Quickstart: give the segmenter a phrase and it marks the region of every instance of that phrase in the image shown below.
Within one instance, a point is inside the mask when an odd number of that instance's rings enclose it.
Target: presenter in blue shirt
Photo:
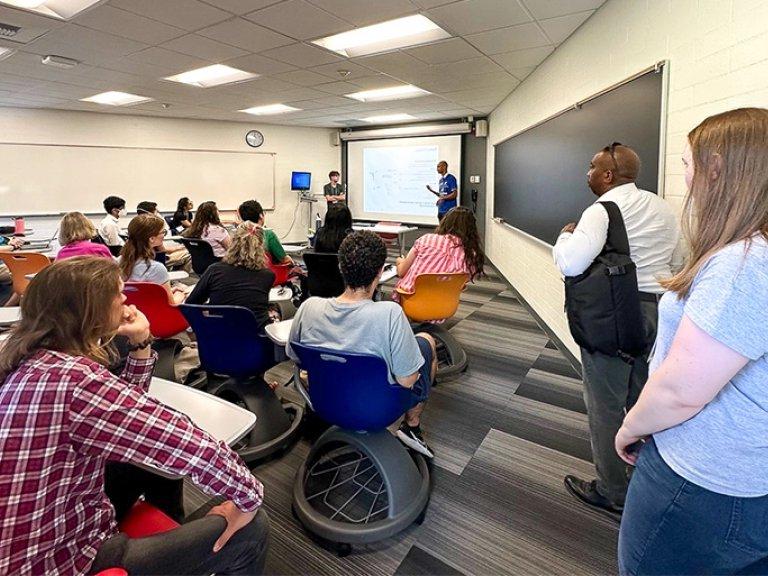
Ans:
[[[439,186],[439,191],[435,191],[430,185],[426,186],[429,191],[438,196],[436,204],[438,207],[438,221],[442,219],[448,211],[457,206],[457,198],[458,192],[456,179],[453,175],[448,173],[448,166],[447,162],[443,160],[437,164],[437,171],[440,175]]]

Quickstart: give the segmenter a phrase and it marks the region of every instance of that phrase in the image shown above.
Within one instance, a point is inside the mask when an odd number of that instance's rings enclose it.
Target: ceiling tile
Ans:
[[[589,11],[538,21],[547,35],[554,44],[560,44],[566,39],[595,12]]]
[[[304,0],[287,0],[286,2],[246,14],[244,17],[256,23],[296,39],[301,40],[326,36],[349,30],[353,27],[348,23],[309,3]]]
[[[535,67],[523,67],[521,68],[512,68],[508,69],[509,73],[516,77],[518,79],[522,81],[535,70]]]
[[[324,75],[332,80],[340,80],[353,81],[358,78],[367,77],[377,72],[348,60],[343,62],[339,62],[313,67],[311,71]],[[346,75],[340,74],[338,70],[343,70],[350,73]]]
[[[316,86],[317,90],[330,94],[342,95],[360,91],[360,88],[355,84],[347,82],[333,82]]]
[[[237,15],[245,14],[254,10],[266,7],[277,3],[283,0],[202,0],[207,4],[217,7]]]
[[[535,23],[529,23],[467,36],[466,39],[472,44],[486,54],[494,54],[549,45],[550,41],[541,31]]]
[[[182,35],[184,31],[178,27],[172,26],[107,5],[100,5],[79,15],[74,19],[79,25],[149,44],[157,44]]]
[[[101,32],[73,24],[53,30],[41,38],[26,46],[25,49],[41,55],[50,54],[55,54],[76,59],[88,63],[97,63],[147,48],[147,44]]]
[[[301,69],[275,75],[274,77],[281,80],[302,86],[314,86],[320,84],[327,83],[332,80],[328,77],[309,70],[301,70]]]
[[[452,32],[464,35],[520,24],[533,21],[526,11],[516,0],[462,0],[462,1],[444,6],[428,11],[427,15],[436,22],[446,27]]]
[[[176,52],[157,47],[152,47],[145,50],[130,55],[125,58],[128,61],[140,62],[152,65],[164,69],[166,75],[173,75],[208,65],[206,61]]]
[[[550,54],[554,51],[554,47],[550,46],[527,49],[493,55],[492,59],[507,69],[537,66],[540,63]]]
[[[483,55],[482,53],[461,38],[453,38],[440,42],[403,51],[429,64],[437,64],[453,62],[464,60]]]
[[[231,14],[197,0],[111,0],[110,5],[125,10],[180,28],[191,31],[223,21],[231,18]]]
[[[520,0],[530,11],[536,19],[545,19],[599,8],[606,0]]]
[[[334,54],[319,48],[300,43],[296,43],[267,51],[261,55],[278,60],[303,68],[316,66],[333,62],[339,62],[343,59]]]
[[[368,90],[402,85],[403,83],[385,74],[378,74],[378,75],[362,77],[351,80],[351,83],[363,90]]]
[[[404,52],[394,52],[390,53],[370,56],[355,59],[355,61],[365,66],[384,73],[397,77],[405,73],[413,75],[424,73],[429,71],[429,66],[425,63]]]
[[[207,61],[216,63],[248,54],[245,50],[232,46],[195,34],[188,34],[165,43],[160,46],[177,52],[202,59]]]
[[[414,4],[422,8],[427,9],[448,4],[456,1],[454,0],[411,0]]]
[[[225,64],[236,68],[262,75],[267,75],[276,74],[287,71],[297,69],[292,65],[259,55],[252,54],[226,61]]]
[[[419,10],[415,5],[408,0],[308,0],[313,4],[341,18],[358,26],[363,26],[415,13]]]
[[[236,18],[199,30],[198,34],[224,43],[254,52],[259,52],[292,43],[291,39],[281,34],[272,31],[241,18]]]
[[[431,72],[459,79],[478,74],[485,74],[495,72],[499,72],[503,73],[502,67],[485,55],[480,57],[458,62],[436,65],[430,69]]]

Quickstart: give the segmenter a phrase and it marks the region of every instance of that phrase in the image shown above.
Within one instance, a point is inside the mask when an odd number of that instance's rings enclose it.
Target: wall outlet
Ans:
[[[478,175],[473,175],[471,176],[470,177],[470,183],[476,184],[481,182],[481,177]]]

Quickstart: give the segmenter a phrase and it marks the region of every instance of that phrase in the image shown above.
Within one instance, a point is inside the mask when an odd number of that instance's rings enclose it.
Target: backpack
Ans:
[[[646,348],[645,336],[635,264],[631,259],[627,232],[620,210],[614,202],[598,202],[606,209],[609,219],[607,238],[603,249],[586,271],[579,275],[565,278],[565,308],[571,334],[576,342],[590,353],[599,352],[611,356],[617,356],[631,363],[633,358],[642,354]]]

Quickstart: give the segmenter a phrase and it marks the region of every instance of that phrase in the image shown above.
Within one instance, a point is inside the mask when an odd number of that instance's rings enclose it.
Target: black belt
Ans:
[[[658,303],[664,293],[659,294],[643,292],[639,292],[640,300],[645,302],[649,302]]]

